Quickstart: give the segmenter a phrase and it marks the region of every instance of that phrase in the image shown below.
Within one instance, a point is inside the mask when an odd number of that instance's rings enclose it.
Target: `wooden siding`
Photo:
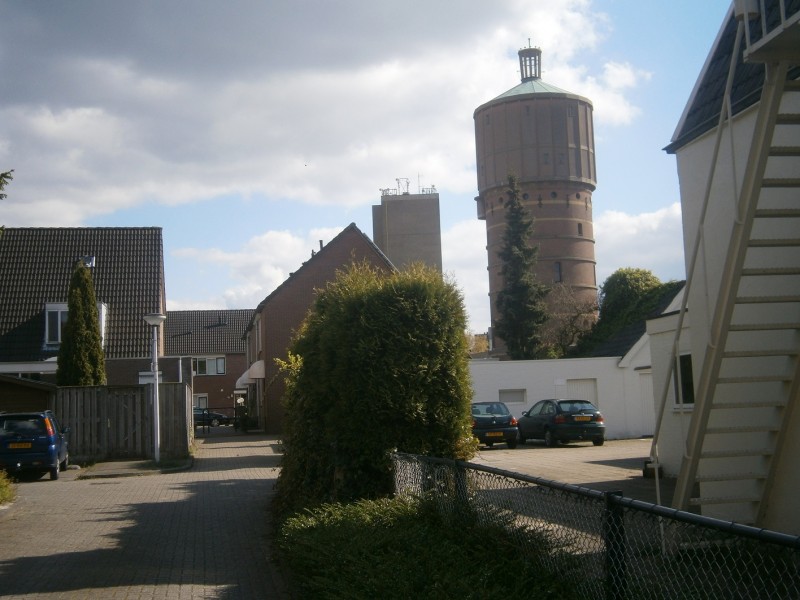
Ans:
[[[53,410],[63,426],[71,428],[68,437],[72,460],[99,461],[113,459],[144,459],[153,457],[154,444],[152,394],[152,385],[118,387],[103,386],[85,387],[59,387],[54,403]],[[159,388],[159,405],[162,459],[188,456],[193,435],[191,390],[186,384],[161,384]]]

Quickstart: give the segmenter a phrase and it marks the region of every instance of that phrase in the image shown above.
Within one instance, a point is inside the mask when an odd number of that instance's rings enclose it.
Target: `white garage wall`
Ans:
[[[652,388],[643,378],[650,379],[649,343],[634,348],[624,360],[616,357],[577,359],[514,361],[472,360],[470,366],[475,401],[503,401],[507,397],[525,400],[506,403],[517,418],[538,400],[550,398],[576,398],[590,400],[602,411],[606,422],[608,439],[636,438],[653,435],[654,414]],[[649,397],[642,396],[649,391]]]

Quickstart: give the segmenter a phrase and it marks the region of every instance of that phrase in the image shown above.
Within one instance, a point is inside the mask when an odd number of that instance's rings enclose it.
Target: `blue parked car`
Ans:
[[[506,443],[508,448],[513,449],[517,447],[519,437],[517,421],[503,402],[476,402],[471,404],[472,418],[472,432],[479,442],[491,448],[496,443]]]
[[[68,442],[67,438],[68,428],[62,429],[54,414],[48,410],[40,412],[12,413],[0,413],[0,468],[11,474],[27,472],[41,475],[49,473],[52,480],[58,479],[60,471],[66,469],[69,463]]]

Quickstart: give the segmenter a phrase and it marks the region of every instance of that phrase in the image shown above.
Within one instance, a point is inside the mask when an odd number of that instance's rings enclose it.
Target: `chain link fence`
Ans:
[[[517,546],[575,582],[578,597],[597,600],[758,599],[800,599],[800,537],[744,526],[623,497],[620,493],[599,491],[464,462],[398,453],[393,456],[396,494],[433,497],[442,513],[470,509],[489,519],[502,518]]]

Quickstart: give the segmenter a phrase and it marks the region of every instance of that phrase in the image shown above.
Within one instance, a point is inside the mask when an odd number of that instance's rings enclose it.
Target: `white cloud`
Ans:
[[[202,300],[199,304],[214,308],[253,308],[278,287],[295,271],[319,249],[320,242],[324,245],[341,232],[341,228],[317,228],[300,235],[287,231],[268,231],[243,242],[238,251],[224,251],[217,248],[180,248],[173,251],[172,256],[185,264],[202,264],[225,274],[220,278],[229,283],[222,286],[219,295]],[[168,303],[170,310],[176,310],[176,306],[185,307],[197,304],[195,299],[170,296]]]
[[[628,214],[618,211],[605,211],[594,219],[598,284],[602,284],[606,278],[619,268],[630,267],[649,269],[663,281],[685,279],[685,273],[680,203],[674,203],[657,211],[638,214]]]
[[[202,299],[169,296],[168,304],[169,310],[184,310],[205,308],[253,308],[297,270],[319,247],[320,239],[325,244],[341,232],[341,228],[327,228],[298,233],[286,231],[269,231],[244,241],[238,250],[229,252],[216,249],[184,248],[173,251],[173,257],[193,263],[201,263],[224,271],[227,283],[218,295]],[[618,211],[605,211],[594,220],[598,285],[620,267],[648,268],[664,281],[684,278],[682,235],[680,205],[675,203],[657,211],[638,214],[628,214]],[[446,273],[452,276],[463,294],[471,332],[485,332],[490,324],[485,222],[477,219],[457,222],[442,232],[443,266]]]
[[[198,0],[201,10],[187,12],[172,4],[80,2],[68,9],[39,10],[34,3],[16,3],[0,22],[0,91],[0,170],[15,169],[15,178],[0,209],[5,226],[79,226],[108,215],[103,224],[142,225],[125,219],[146,218],[152,226],[169,219],[172,227],[190,227],[198,242],[191,247],[164,249],[181,276],[168,275],[169,308],[254,307],[318,248],[318,239],[329,240],[342,229],[314,231],[315,208],[339,207],[344,214],[375,202],[378,188],[392,185],[397,176],[420,176],[422,186],[435,185],[443,197],[473,196],[476,188],[473,110],[519,83],[516,51],[530,42],[543,50],[544,81],[591,98],[597,122],[628,126],[640,112],[632,98],[651,75],[632,62],[601,59],[598,51],[610,34],[612,22],[592,0],[463,0],[457,7],[413,0],[379,3],[302,1],[318,18],[306,19],[293,2],[234,2],[233,6]],[[489,321],[484,222],[475,220],[456,223],[443,232],[444,266],[462,288],[474,331],[485,331]],[[222,198],[244,198],[260,204],[247,214],[264,221],[264,233],[250,237],[233,250],[222,250],[217,240],[235,238],[240,215],[219,212],[215,221],[201,219],[191,205]],[[603,213],[596,222],[599,278],[604,264],[623,266],[625,249],[619,234],[600,237],[624,221],[622,213]],[[654,219],[672,227],[668,217],[652,212],[632,234]],[[308,227],[300,232],[285,216],[290,215]],[[147,216],[129,216],[145,205]],[[186,209],[181,221],[170,208]],[[648,256],[637,248],[632,257]]]
[[[486,332],[490,324],[489,294],[489,285],[487,268],[486,237],[486,222],[476,219],[457,223],[447,230],[442,232],[443,268],[446,273],[452,274],[463,295],[466,308],[469,318],[468,328],[473,332]]]
[[[609,21],[589,0],[553,0],[537,3],[509,0],[486,9],[478,3],[472,8],[485,18],[482,28],[461,12],[429,10],[425,29],[459,22],[462,33],[457,35],[447,26],[439,37],[419,38],[384,28],[341,31],[348,39],[336,40],[327,26],[306,22],[300,52],[310,60],[284,68],[269,52],[284,56],[287,48],[271,45],[285,40],[285,31],[270,37],[243,37],[221,52],[236,52],[237,60],[210,82],[200,61],[221,31],[180,31],[181,55],[169,39],[152,38],[166,24],[160,22],[145,44],[137,44],[138,27],[120,34],[120,47],[112,51],[86,26],[80,46],[70,46],[57,58],[58,73],[45,88],[46,97],[0,107],[0,141],[18,170],[13,196],[9,196],[7,225],[27,225],[40,222],[39,202],[65,203],[73,209],[50,214],[51,225],[72,224],[147,201],[170,206],[230,195],[276,197],[298,203],[355,206],[371,201],[376,187],[396,177],[398,169],[423,174],[441,190],[463,193],[475,188],[472,112],[477,106],[518,83],[515,52],[530,38],[544,49],[545,78],[593,98],[598,118],[628,124],[637,112],[624,95],[646,75],[629,64],[608,63],[601,76],[591,76],[577,58],[603,41]],[[396,9],[389,3],[373,14],[347,4],[334,18],[347,22],[347,11],[357,10],[360,20],[377,20]],[[338,46],[352,53],[349,64],[325,48]],[[226,16],[244,32],[251,32],[245,16]],[[248,43],[263,62],[260,67],[245,56]],[[405,46],[374,43],[385,37],[405,39]],[[246,6],[253,19],[266,18],[258,7]],[[279,5],[271,18],[293,19]],[[159,62],[152,43],[168,48]],[[185,62],[197,45],[197,64]],[[20,68],[13,73],[23,79],[29,76]],[[178,18],[167,10],[162,19]],[[73,18],[70,26],[85,26]],[[267,18],[270,28],[281,27]]]

